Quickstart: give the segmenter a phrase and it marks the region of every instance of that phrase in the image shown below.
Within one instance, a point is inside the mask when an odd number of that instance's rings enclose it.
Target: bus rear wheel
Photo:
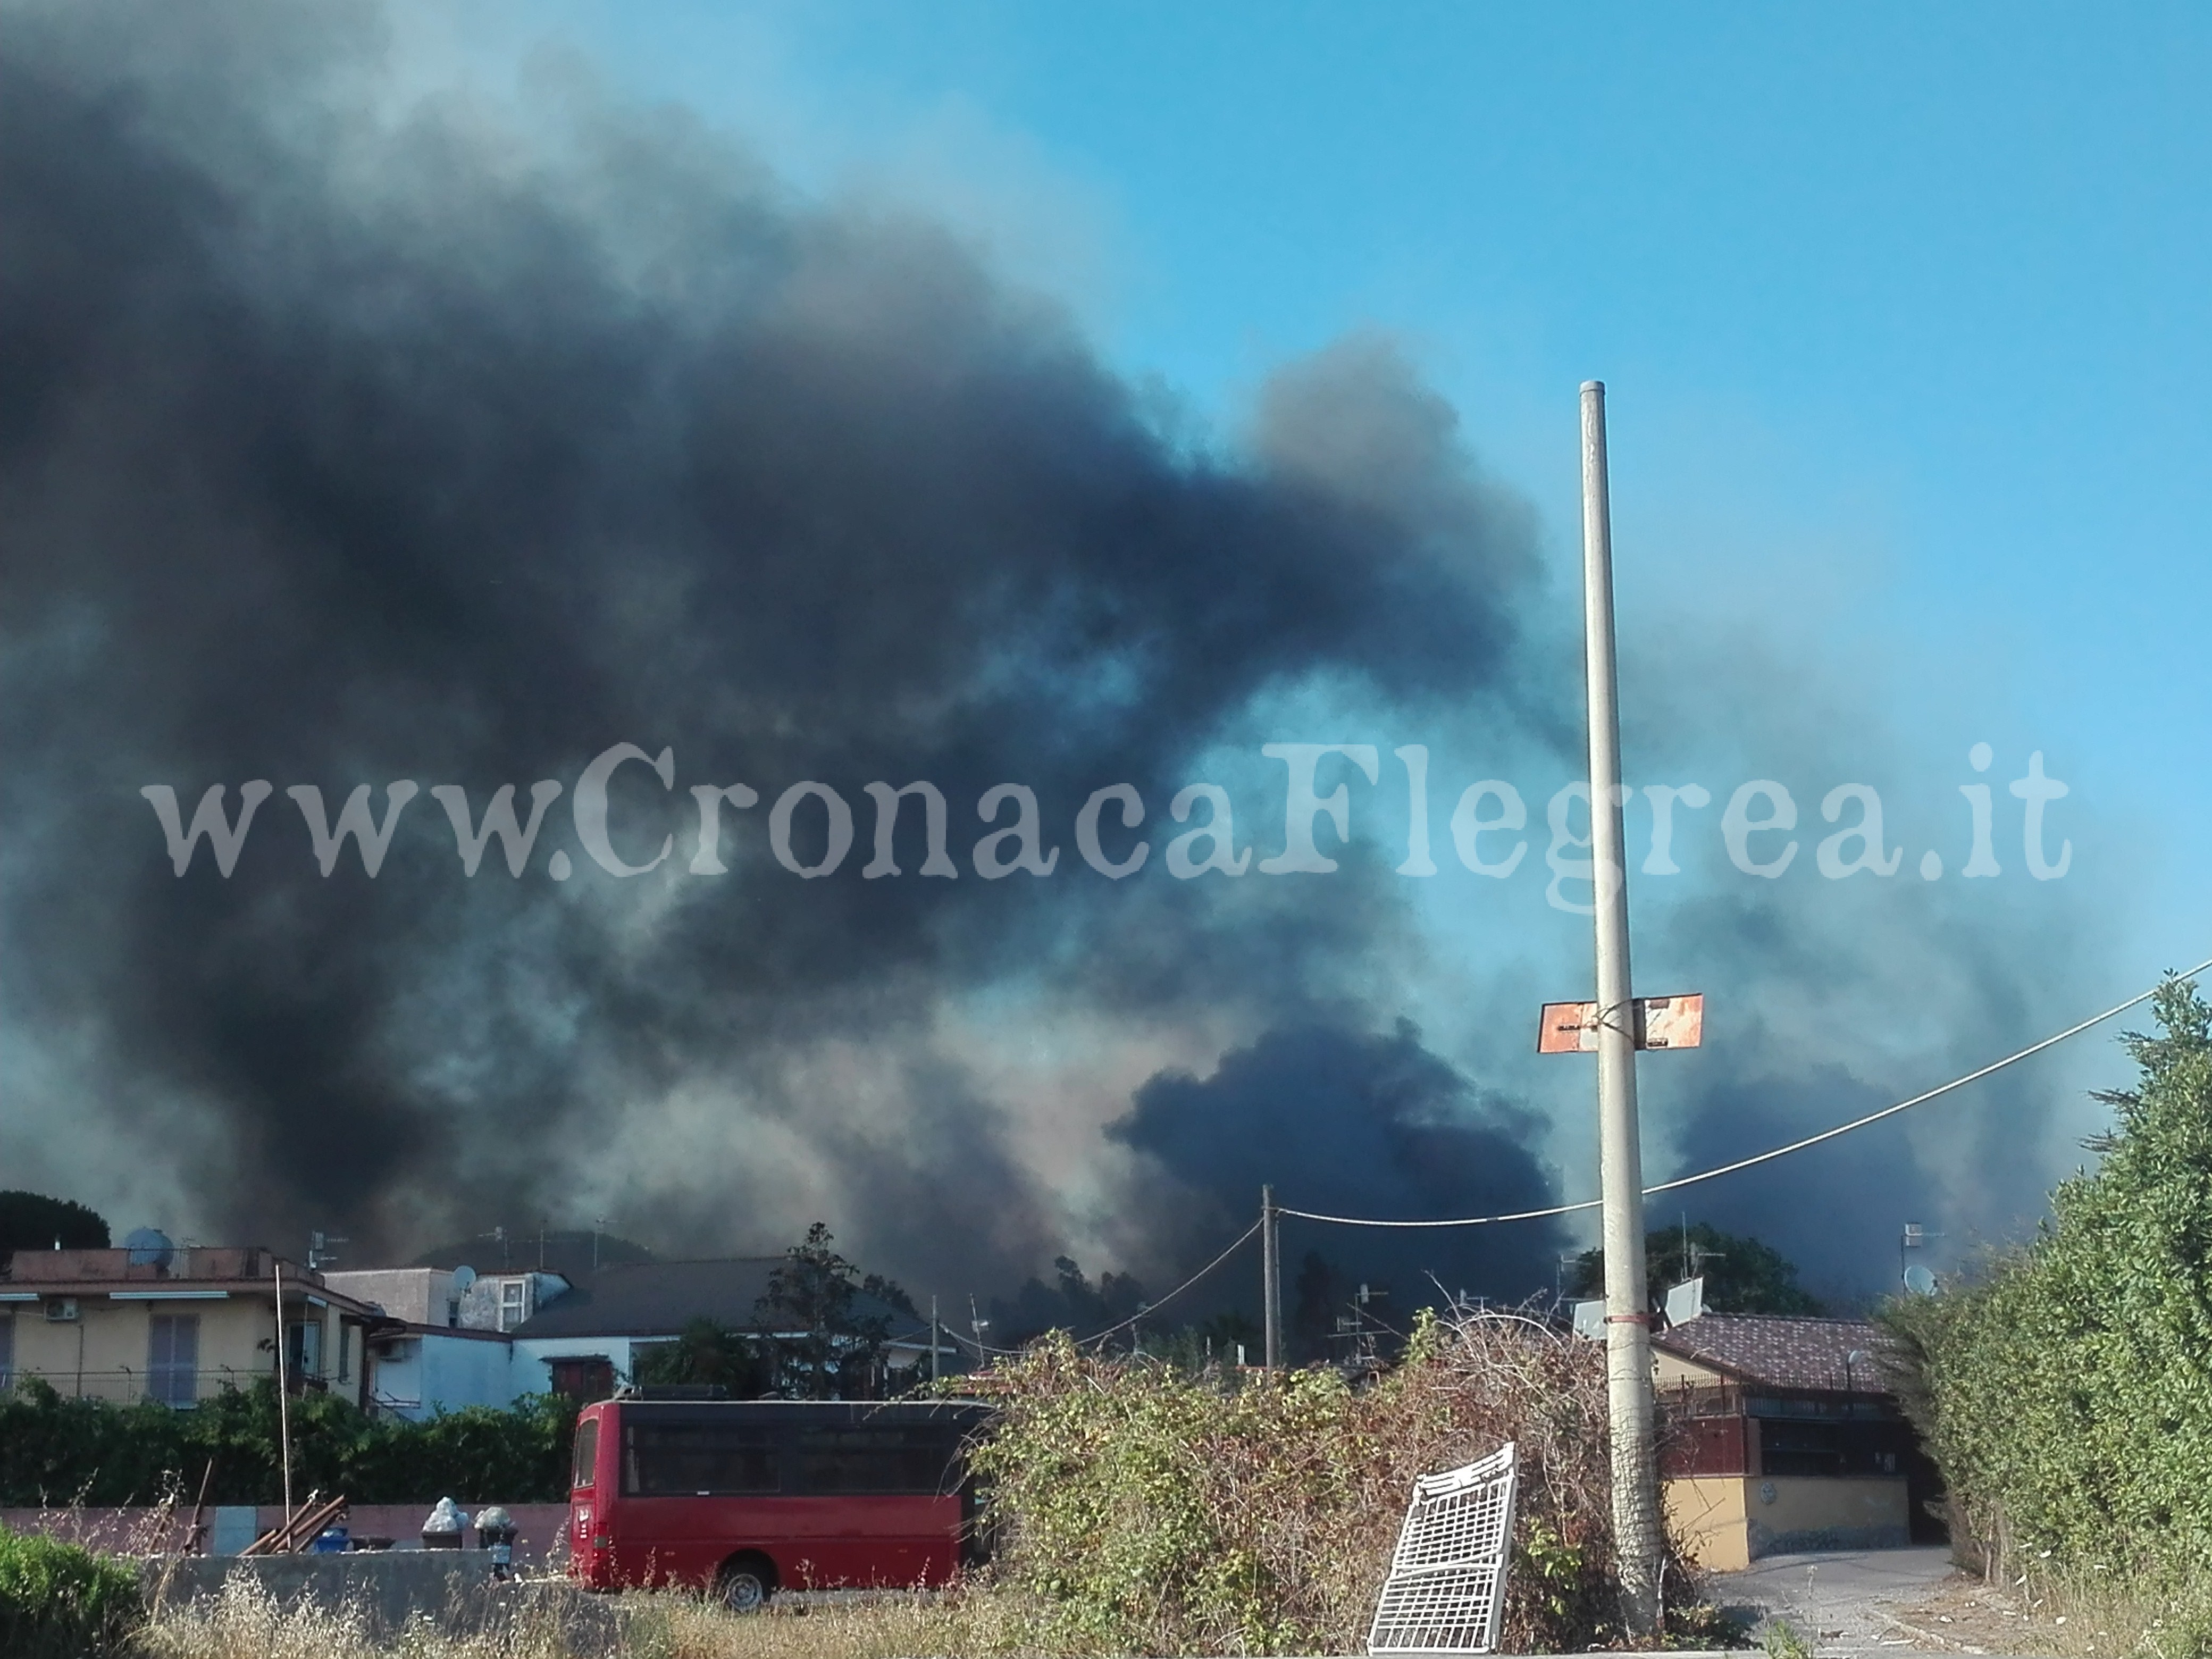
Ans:
[[[765,1607],[775,1586],[773,1567],[763,1557],[750,1554],[736,1557],[724,1565],[716,1580],[716,1596],[730,1612],[740,1613],[757,1612]]]

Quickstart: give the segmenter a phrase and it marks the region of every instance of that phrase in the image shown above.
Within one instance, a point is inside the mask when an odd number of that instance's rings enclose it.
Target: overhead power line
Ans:
[[[2154,987],[2003,1058],[1910,1098],[1792,1142],[1747,1158],[1644,1188],[1645,1196],[1676,1190],[1780,1158],[1869,1126],[1967,1085],[2074,1037],[2149,1000],[2160,987]],[[1429,1220],[1391,1220],[1322,1214],[1278,1206],[1279,1214],[1333,1224],[1389,1228],[1422,1228],[1474,1226],[1550,1218],[1599,1207],[1600,1200],[1593,1200],[1490,1216]],[[2212,957],[2173,978],[2179,981],[2192,981],[2212,968]]]
[[[1869,1126],[1972,1084],[2077,1036],[2149,1000],[2160,987],[2154,987],[2001,1059],[1907,1099],[1790,1143],[1729,1163],[1644,1188],[1646,1196],[1675,1190],[1778,1159]],[[1601,1200],[1589,1200],[1480,1217],[1421,1220],[1397,1220],[1340,1216],[1275,1206],[1276,1214],[1331,1224],[1383,1228],[1432,1228],[1486,1225],[1551,1218],[1598,1207]],[[1216,1270],[1261,1230],[1264,1222],[1255,1222],[1204,1267],[1135,1315],[1077,1340],[1079,1346],[1101,1341],[1152,1315]],[[944,1334],[980,1355],[1015,1356],[1021,1351],[993,1346],[947,1326]],[[2212,957],[2173,977],[2177,982],[2191,981],[2212,969]]]
[[[1079,1346],[1100,1341],[1136,1324],[1179,1297],[1218,1267],[1260,1231],[1262,1224],[1256,1221],[1205,1266],[1168,1292],[1149,1303],[1136,1314],[1090,1334],[1074,1340]],[[974,1337],[963,1337],[949,1326],[945,1334],[981,1355],[1016,1356],[1022,1350],[992,1346]]]

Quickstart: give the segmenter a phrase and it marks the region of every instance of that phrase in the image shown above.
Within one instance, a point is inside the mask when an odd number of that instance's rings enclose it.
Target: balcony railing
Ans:
[[[264,1376],[273,1376],[273,1370],[221,1368],[207,1370],[153,1370],[126,1368],[109,1370],[32,1371],[16,1368],[0,1372],[0,1396],[21,1393],[33,1380],[44,1382],[63,1398],[97,1400],[122,1405],[151,1400],[183,1408],[219,1395],[226,1389],[248,1389]],[[290,1380],[294,1389],[323,1390],[332,1385],[330,1378],[294,1376]]]

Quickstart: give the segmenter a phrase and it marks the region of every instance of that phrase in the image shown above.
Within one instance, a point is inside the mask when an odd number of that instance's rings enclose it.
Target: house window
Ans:
[[[504,1332],[518,1325],[526,1317],[526,1299],[527,1286],[526,1280],[517,1279],[501,1282],[499,1328]]]
[[[13,1376],[15,1320],[12,1313],[0,1316],[0,1392],[4,1392],[12,1385]]]
[[[323,1326],[319,1321],[291,1324],[287,1330],[288,1364],[295,1382],[319,1377],[323,1371]]]
[[[554,1358],[548,1361],[552,1392],[580,1402],[588,1403],[610,1398],[614,1391],[614,1370],[611,1359],[603,1356],[582,1356]]]
[[[147,1397],[171,1407],[188,1407],[196,1403],[199,1325],[198,1315],[155,1315],[150,1316]]]

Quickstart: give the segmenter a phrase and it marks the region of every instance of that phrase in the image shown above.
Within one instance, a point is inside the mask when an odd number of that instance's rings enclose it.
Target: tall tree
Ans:
[[[818,1399],[864,1397],[873,1387],[890,1323],[887,1316],[862,1310],[858,1304],[864,1290],[859,1267],[836,1250],[828,1224],[818,1221],[811,1226],[803,1242],[787,1249],[757,1307],[757,1316],[771,1334],[778,1392],[794,1397]]]
[[[1025,1281],[1011,1303],[994,1297],[991,1310],[994,1342],[1012,1348],[1054,1329],[1063,1329],[1081,1339],[1127,1320],[1144,1308],[1147,1300],[1143,1285],[1132,1274],[1106,1271],[1094,1285],[1074,1259],[1063,1255],[1054,1261],[1054,1283],[1049,1287],[1034,1276]]]
[[[641,1354],[636,1368],[636,1382],[647,1384],[693,1384],[720,1386],[734,1399],[757,1398],[769,1392],[774,1385],[773,1368],[758,1336],[730,1328],[708,1317],[690,1320],[677,1340],[654,1345]]]
[[[86,1206],[23,1190],[0,1190],[0,1257],[16,1250],[47,1250],[58,1246],[64,1249],[106,1249],[112,1243],[108,1222]]]
[[[1774,1249],[1753,1237],[1728,1234],[1702,1221],[1685,1228],[1662,1228],[1648,1233],[1646,1242],[1647,1278],[1655,1293],[1671,1285],[1701,1274],[1705,1279],[1705,1305],[1707,1312],[1810,1316],[1822,1313],[1822,1304],[1798,1285],[1798,1268]],[[1593,1297],[1603,1293],[1603,1250],[1592,1249],[1578,1256],[1568,1291],[1576,1297]]]

